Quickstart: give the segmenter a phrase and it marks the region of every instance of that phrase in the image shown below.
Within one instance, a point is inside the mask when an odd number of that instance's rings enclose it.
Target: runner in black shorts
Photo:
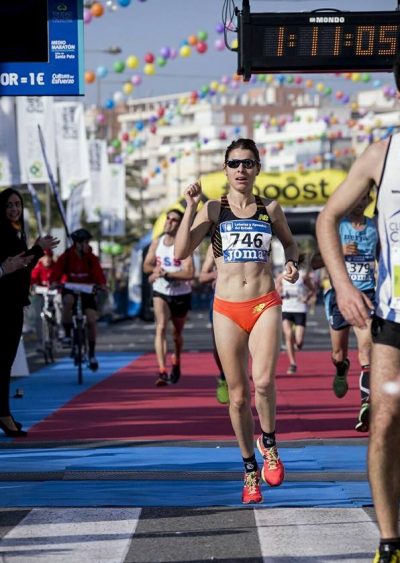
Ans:
[[[149,281],[153,286],[153,301],[156,326],[155,347],[158,365],[158,376],[156,382],[156,386],[164,386],[168,384],[176,384],[180,378],[181,374],[180,362],[183,345],[183,339],[182,334],[187,314],[191,305],[191,280],[194,274],[194,267],[192,257],[182,260],[177,260],[174,256],[174,246],[175,236],[183,215],[179,209],[171,209],[167,214],[163,234],[152,242],[143,264],[143,271],[149,274]],[[171,359],[172,364],[170,373],[168,373],[166,362],[167,358],[167,327],[171,320],[173,327],[174,353]]]

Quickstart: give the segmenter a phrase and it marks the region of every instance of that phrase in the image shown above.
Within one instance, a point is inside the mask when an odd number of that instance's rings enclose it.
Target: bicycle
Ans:
[[[54,302],[54,298],[58,294],[58,290],[49,288],[45,286],[36,286],[34,290],[36,295],[41,295],[43,299],[40,315],[41,321],[41,340],[42,346],[39,350],[43,354],[44,358],[45,364],[54,363],[55,359],[55,352],[58,351],[58,325],[56,315],[56,310]]]
[[[72,357],[78,369],[78,384],[83,384],[83,366],[88,360],[88,341],[87,320],[82,307],[82,294],[93,294],[96,288],[95,284],[64,282],[63,287],[67,290],[75,294],[77,298],[74,307],[74,311],[72,319],[73,323],[72,332]]]

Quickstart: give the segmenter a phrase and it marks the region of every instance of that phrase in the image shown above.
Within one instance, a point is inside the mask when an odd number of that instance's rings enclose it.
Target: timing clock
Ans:
[[[238,13],[238,74],[244,75],[244,79],[248,80],[252,73],[308,72],[365,71],[388,71],[392,69],[394,57],[400,51],[400,11],[384,12],[352,12],[324,11],[289,13],[252,13],[245,9]]]

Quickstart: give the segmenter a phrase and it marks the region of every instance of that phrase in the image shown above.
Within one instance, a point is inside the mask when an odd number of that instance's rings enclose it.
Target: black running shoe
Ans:
[[[172,365],[171,374],[170,372],[170,377],[172,384],[176,384],[179,380],[181,376],[181,372],[180,365],[179,363],[176,363]]]
[[[158,387],[160,387],[168,385],[172,383],[170,376],[166,373],[164,372],[160,372],[156,381],[155,384]]]
[[[340,365],[336,365],[336,373],[333,382],[333,390],[337,398],[343,398],[346,394],[348,390],[348,386],[347,377],[350,365],[350,361],[346,358]]]
[[[400,563],[400,549],[393,546],[389,544],[381,544],[377,550],[374,558],[373,563]]]

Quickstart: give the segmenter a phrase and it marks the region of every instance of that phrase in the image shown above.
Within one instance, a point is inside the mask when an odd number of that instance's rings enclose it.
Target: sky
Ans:
[[[112,98],[115,92],[121,90],[124,82],[129,81],[133,74],[142,74],[142,68],[135,70],[126,70],[121,74],[114,72],[113,65],[116,60],[124,60],[131,55],[135,55],[142,62],[145,54],[151,52],[157,57],[162,47],[173,47],[179,50],[181,42],[200,31],[206,31],[208,35],[208,51],[200,56],[195,50],[189,58],[178,57],[174,60],[170,60],[164,68],[158,68],[154,76],[143,76],[142,84],[134,89],[133,97],[138,98],[196,90],[214,80],[219,81],[224,74],[230,76],[236,72],[237,62],[237,54],[227,50],[217,51],[214,46],[215,40],[223,37],[215,31],[217,26],[222,20],[222,11],[224,0],[131,0],[129,7],[120,7],[115,11],[106,10],[103,16],[92,19],[91,23],[84,25],[85,39],[85,69],[95,71],[100,66],[104,66],[109,70],[106,78],[87,85],[84,101],[87,105],[97,104],[104,105],[106,100]],[[397,0],[329,0],[250,0],[251,12],[293,12],[332,8],[346,10],[351,5],[351,11],[394,11],[397,7]],[[331,86],[341,88],[337,78],[314,75],[315,80],[321,78],[328,85],[330,80],[335,81]],[[122,50],[121,55],[112,55],[102,52],[111,46],[119,46]],[[242,0],[234,0],[235,5],[241,10]],[[389,75],[384,73],[378,77],[386,81]],[[237,35],[230,32],[229,37],[231,42]],[[101,1],[106,5],[106,0]]]

